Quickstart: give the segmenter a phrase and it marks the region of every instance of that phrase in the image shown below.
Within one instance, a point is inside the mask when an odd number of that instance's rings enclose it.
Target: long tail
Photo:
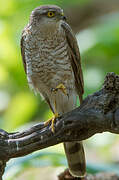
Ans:
[[[66,142],[65,144],[64,142],[64,147],[68,163],[70,173],[75,177],[84,177],[86,172],[85,157],[84,150],[82,142]]]
[[[77,142],[65,142],[64,145],[65,153],[66,155],[69,168],[69,170],[72,176],[77,177],[84,177],[86,174],[86,170],[85,155],[83,145],[83,143],[81,142],[75,141]],[[82,97],[80,97],[80,105],[82,102]]]

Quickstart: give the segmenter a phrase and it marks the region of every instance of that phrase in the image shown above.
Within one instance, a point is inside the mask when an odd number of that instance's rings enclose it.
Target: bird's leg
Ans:
[[[55,98],[54,107],[54,117],[46,121],[44,124],[46,127],[51,121],[51,130],[54,134],[55,128],[54,127],[54,123],[57,117],[58,119],[59,115],[57,112],[56,107],[56,100]],[[56,93],[58,90],[59,89],[66,95],[68,95],[65,87],[63,84],[59,84],[57,87],[52,89],[52,92]]]
[[[52,118],[52,122],[51,127],[53,133],[54,131],[54,125],[55,119],[59,117],[59,113],[58,115],[56,105],[56,100],[55,98],[54,107],[54,117]],[[63,84],[59,84],[55,89],[52,89],[52,92],[56,93],[58,89],[62,91],[66,96],[67,94],[66,88]]]
[[[54,123],[57,117],[58,119],[59,116],[56,109],[56,100],[55,98],[54,106],[55,110],[54,111],[54,117],[52,118],[51,127],[52,132],[56,131],[55,130],[54,127]]]
[[[54,134],[55,128],[54,127],[54,123],[56,119],[56,117],[57,119],[59,115],[58,114],[56,110],[56,100],[55,98],[54,107],[54,117],[53,117],[45,122],[44,125],[47,126],[51,121],[51,130]]]

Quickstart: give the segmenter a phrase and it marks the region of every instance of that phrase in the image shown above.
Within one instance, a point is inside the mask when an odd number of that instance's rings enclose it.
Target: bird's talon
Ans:
[[[54,134],[55,130],[54,125],[56,118],[60,117],[59,116],[58,113],[55,113],[54,117],[48,120],[44,123],[44,126],[47,126],[51,121],[51,130]]]
[[[51,91],[54,92],[55,92],[59,89],[66,95],[68,96],[68,94],[66,90],[66,88],[63,84],[59,84],[56,88],[52,88]]]
[[[66,96],[67,94],[66,88],[63,84],[59,84],[56,88],[56,89],[60,89]]]

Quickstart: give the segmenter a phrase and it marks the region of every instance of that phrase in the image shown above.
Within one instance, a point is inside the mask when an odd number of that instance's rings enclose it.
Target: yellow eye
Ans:
[[[48,17],[54,17],[55,15],[55,13],[53,11],[49,11],[47,14]]]

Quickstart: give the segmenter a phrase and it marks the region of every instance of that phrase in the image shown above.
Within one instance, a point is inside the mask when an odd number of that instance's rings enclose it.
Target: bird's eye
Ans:
[[[54,17],[55,16],[55,12],[51,11],[50,10],[47,14],[48,17]]]

